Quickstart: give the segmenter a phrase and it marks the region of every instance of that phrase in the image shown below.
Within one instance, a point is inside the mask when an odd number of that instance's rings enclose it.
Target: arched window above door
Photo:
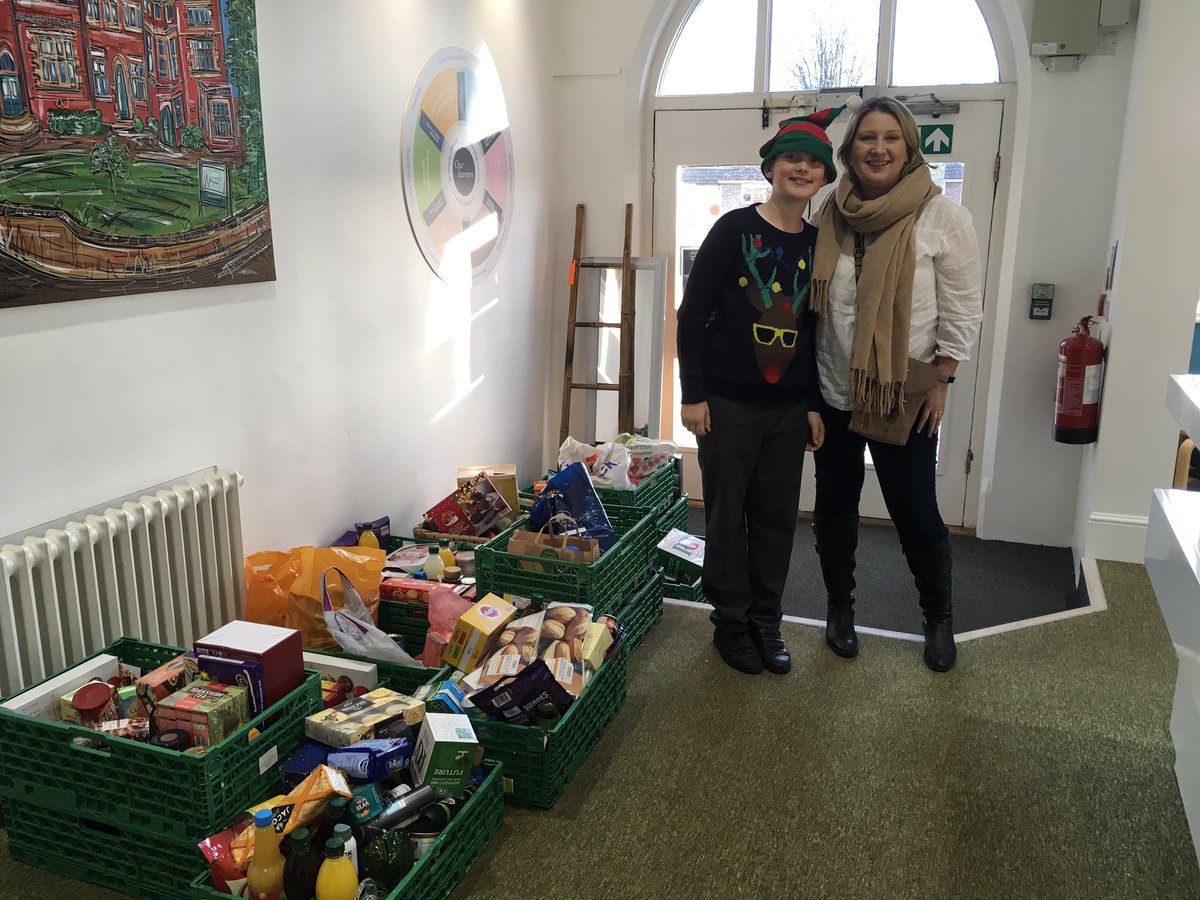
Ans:
[[[658,96],[827,90],[866,87],[873,92],[891,87],[998,83],[999,68],[991,34],[975,0],[793,0],[761,0],[755,5],[742,0],[699,0],[691,8],[672,45],[659,81]]]
[[[12,72],[16,71],[14,60],[11,54],[7,51],[0,51],[0,72]]]

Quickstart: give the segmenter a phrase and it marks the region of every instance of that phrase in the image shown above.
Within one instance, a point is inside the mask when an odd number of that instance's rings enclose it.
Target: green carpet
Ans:
[[[504,827],[455,894],[456,898],[630,897],[865,898],[1200,898],[1200,874],[1173,772],[1173,753],[1168,729],[1175,674],[1174,654],[1143,567],[1101,562],[1108,611],[963,644],[955,671],[935,676],[920,663],[920,644],[864,636],[859,658],[843,661],[828,651],[818,630],[786,625],[796,667],[790,676],[742,676],[719,663],[703,610],[668,605],[663,621],[630,662],[628,701],[553,811],[507,808]],[[0,842],[0,897],[118,896],[45,875],[8,859]]]

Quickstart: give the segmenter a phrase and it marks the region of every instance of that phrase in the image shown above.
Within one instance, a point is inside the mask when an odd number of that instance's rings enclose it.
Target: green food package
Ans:
[[[363,879],[372,878],[387,891],[392,891],[409,872],[415,863],[414,852],[407,829],[397,828],[383,834],[358,851],[359,859],[359,877]]]

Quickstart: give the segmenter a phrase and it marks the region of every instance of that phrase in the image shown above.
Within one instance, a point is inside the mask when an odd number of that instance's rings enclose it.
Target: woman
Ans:
[[[821,210],[813,280],[813,305],[818,317],[817,355],[827,441],[815,455],[816,491],[814,522],[817,549],[828,596],[827,643],[839,655],[852,658],[859,651],[852,613],[859,502],[864,478],[864,445],[868,445],[882,492],[920,596],[925,638],[924,661],[933,671],[949,671],[957,660],[952,626],[951,555],[948,531],[938,511],[935,489],[937,434],[959,363],[968,359],[983,314],[977,241],[969,213],[941,194],[921,153],[917,126],[908,108],[890,96],[866,99],[854,114],[838,152],[847,174]],[[893,414],[902,403],[907,367],[907,356],[935,365],[938,381],[925,397],[905,446],[869,441],[848,429],[853,411]]]
[[[746,674],[789,672],[792,661],[780,633],[782,591],[787,575],[796,524],[803,458],[801,447],[814,451],[823,441],[814,349],[814,323],[808,300],[816,230],[804,217],[809,200],[834,174],[832,145],[823,129],[842,108],[783,121],[776,135],[760,149],[761,171],[773,187],[768,201],[732,211],[718,219],[698,250],[677,315],[682,424],[697,436],[706,522],[706,544],[702,583],[706,598],[713,605],[714,643],[723,661]]]

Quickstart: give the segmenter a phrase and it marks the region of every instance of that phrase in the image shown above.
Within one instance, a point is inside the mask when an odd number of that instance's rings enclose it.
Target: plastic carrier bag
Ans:
[[[371,615],[349,578],[337,567],[329,567],[322,575],[322,606],[326,625],[331,635],[346,652],[377,660],[389,661],[411,666],[421,666],[416,659],[407,653],[373,623]],[[328,576],[331,571],[337,573],[341,580],[343,607],[335,611],[330,599],[328,589]]]

